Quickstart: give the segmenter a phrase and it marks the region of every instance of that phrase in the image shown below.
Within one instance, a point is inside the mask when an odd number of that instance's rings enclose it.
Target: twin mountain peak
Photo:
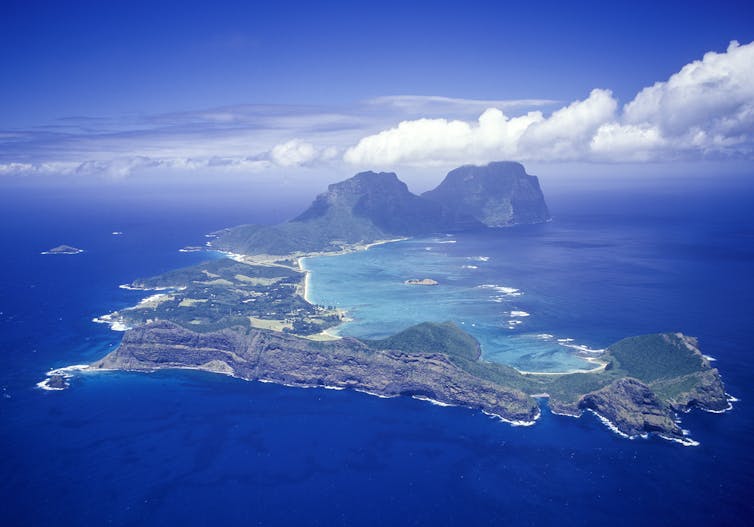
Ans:
[[[549,214],[537,177],[528,174],[519,162],[494,162],[484,166],[467,165],[452,170],[436,188],[419,195],[413,194],[394,172],[362,172],[344,181],[329,185],[327,192],[319,195],[307,210],[289,222],[272,226],[245,225],[222,231],[212,245],[218,249],[247,254],[288,254],[300,251],[306,252],[335,250],[345,244],[366,243],[390,238],[501,227],[519,224],[541,223],[549,220]]]

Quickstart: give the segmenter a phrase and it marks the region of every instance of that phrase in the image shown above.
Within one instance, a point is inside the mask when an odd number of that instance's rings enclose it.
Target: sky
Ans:
[[[431,2],[159,2],[117,1],[19,2],[4,0],[0,7],[0,182],[53,184],[169,181],[176,185],[238,181],[270,186],[282,183],[316,186],[367,169],[396,171],[421,185],[459,164],[511,159],[562,178],[590,170],[601,175],[679,173],[685,170],[754,173],[754,5],[750,2]]]

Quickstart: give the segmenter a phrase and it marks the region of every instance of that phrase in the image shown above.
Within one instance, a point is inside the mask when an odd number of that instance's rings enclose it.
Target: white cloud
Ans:
[[[525,129],[520,137],[519,145],[519,153],[528,158],[565,159],[576,159],[583,158],[588,151],[589,142],[601,124],[614,119],[617,103],[609,90],[594,89],[587,99],[575,102],[552,113],[550,117],[534,123]]]
[[[754,101],[754,43],[742,47],[734,40],[725,53],[708,52],[702,59],[688,64],[666,81],[657,83],[640,91],[633,101],[627,104],[624,111],[624,120],[630,124],[652,122],[658,125],[665,134],[681,135],[691,128],[720,127],[723,131],[735,133],[735,124],[748,119],[747,126],[752,123],[752,105]]]
[[[110,159],[92,160],[81,162],[27,163],[0,163],[0,176],[27,176],[34,175],[57,176],[75,176],[94,177],[109,180],[119,180],[127,178],[136,173],[143,173],[150,170],[167,170],[183,172],[212,169],[213,171],[249,173],[254,173],[273,168],[274,164],[268,160],[239,157],[218,157],[202,158],[164,157],[156,158],[144,156],[124,156]]]
[[[539,110],[509,119],[500,109],[490,108],[484,111],[475,123],[458,120],[426,119],[403,121],[396,127],[362,139],[345,153],[344,159],[349,163],[380,166],[399,164],[428,165],[449,162],[479,162],[513,157],[518,158],[546,158],[568,159],[581,157],[588,147],[590,139],[602,123],[614,117],[617,104],[608,90],[594,90],[587,99],[575,102],[554,112],[546,119]]]
[[[589,143],[589,149],[594,159],[607,161],[619,159],[625,161],[648,161],[654,158],[655,154],[667,148],[667,142],[656,127],[649,125],[638,126],[634,125],[622,125],[611,121],[599,127]]]
[[[317,156],[317,152],[314,146],[310,143],[304,142],[297,139],[293,139],[284,143],[276,145],[272,148],[270,155],[271,159],[277,164],[284,167],[297,166],[312,162]]]
[[[742,46],[734,40],[724,53],[709,52],[701,59],[688,64],[664,82],[657,82],[653,86],[645,88],[624,108],[623,119],[628,125],[653,126],[679,150],[687,149],[708,152],[738,153],[751,154],[754,135],[754,43]]]
[[[487,108],[476,121],[435,119],[404,120],[397,126],[363,138],[345,152],[344,160],[352,164],[378,166],[401,164],[426,166],[446,162],[465,163],[510,158],[541,161],[646,161],[660,159],[731,156],[751,157],[754,152],[754,42],[743,46],[733,41],[724,53],[709,52],[701,59],[685,66],[667,80],[641,90],[620,112],[610,90],[594,89],[585,100],[576,101],[545,116],[537,110],[520,117],[508,118],[500,108]]]
[[[24,176],[35,175],[46,175],[58,173],[70,173],[76,170],[79,165],[75,163],[55,162],[34,163],[22,162],[9,162],[5,163],[0,163],[0,176],[11,175],[20,175]]]
[[[373,106],[393,108],[407,114],[420,113],[425,115],[434,113],[448,115],[479,112],[488,108],[509,109],[531,108],[554,105],[559,101],[547,99],[530,99],[490,100],[446,97],[442,96],[408,95],[393,95],[391,96],[383,96],[370,99],[367,103]]]
[[[209,177],[215,173],[249,174],[257,178],[261,172],[284,174],[300,168],[329,164],[346,172],[354,167],[393,169],[400,165],[431,166],[486,162],[501,159],[532,161],[623,162],[739,158],[754,160],[754,42],[743,46],[733,41],[725,52],[711,52],[684,67],[664,81],[645,88],[621,108],[609,89],[595,89],[586,97],[551,110],[556,101],[537,99],[507,100],[483,100],[414,95],[383,96],[352,106],[335,107],[292,105],[238,105],[195,111],[118,119],[76,117],[28,130],[0,130],[0,176],[61,174],[114,179],[165,171]]]
[[[289,141],[275,145],[269,152],[269,159],[275,164],[281,167],[294,167],[310,165],[316,162],[325,161],[330,161],[336,158],[339,152],[337,148],[332,146],[321,148],[299,139],[293,139]]]

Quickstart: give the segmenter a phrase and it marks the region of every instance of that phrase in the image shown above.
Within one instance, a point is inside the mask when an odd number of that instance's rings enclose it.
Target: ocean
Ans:
[[[300,203],[277,209],[238,200],[227,206],[135,195],[127,199],[72,190],[46,194],[20,187],[0,192],[0,352],[4,361],[0,373],[0,519],[1,525],[224,525],[605,525],[742,525],[754,518],[754,454],[752,448],[754,385],[754,189],[744,183],[687,185],[652,192],[630,187],[548,193],[547,180],[542,181],[554,221],[541,225],[406,241],[340,257],[307,259],[312,300],[348,309],[351,320],[337,330],[342,334],[379,337],[425,319],[456,321],[480,340],[485,358],[527,369],[554,371],[589,368],[573,347],[598,350],[628,335],[677,330],[698,337],[704,353],[715,358],[729,393],[740,399],[726,414],[694,412],[681,417],[700,447],[686,447],[656,438],[627,440],[613,434],[591,415],[576,419],[552,415],[545,409],[535,427],[513,427],[469,409],[440,407],[409,398],[382,399],[349,391],[286,388],[191,371],[86,374],[75,377],[67,391],[47,392],[35,387],[49,369],[93,361],[116,347],[122,334],[90,321],[97,316],[133,304],[149,293],[119,289],[117,285],[206,259],[209,254],[177,252],[181,247],[203,242],[205,232],[244,222],[275,221],[294,214]],[[65,242],[84,249],[81,255],[43,256],[40,252]],[[405,279],[434,278],[438,286],[408,286]]]

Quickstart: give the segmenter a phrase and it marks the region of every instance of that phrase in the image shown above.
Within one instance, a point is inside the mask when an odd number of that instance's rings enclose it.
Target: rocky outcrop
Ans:
[[[609,362],[609,368],[623,373],[644,383],[664,402],[677,411],[687,411],[695,407],[700,407],[708,410],[719,411],[729,408],[728,398],[718,371],[712,367],[708,358],[702,354],[696,339],[680,333],[660,333],[626,338],[610,346],[604,358]]]
[[[73,255],[82,253],[84,250],[72,246],[66,245],[60,245],[46,251],[45,251],[40,254],[47,255]]]
[[[470,216],[489,227],[500,227],[518,224],[540,223],[549,220],[550,216],[537,178],[527,174],[521,163],[511,162],[496,162],[483,166],[468,165],[452,170],[438,187],[421,195],[423,197],[441,204],[447,210],[458,218]]]
[[[423,279],[409,279],[404,282],[407,285],[434,286],[438,285],[440,284],[436,280],[428,278]]]
[[[668,397],[668,402],[673,409],[677,411],[686,412],[694,408],[700,408],[716,412],[720,412],[730,408],[730,404],[722,380],[717,369],[710,369],[674,380],[669,384],[673,387],[681,386],[672,397]],[[653,390],[661,392],[667,387],[661,383],[654,383]]]
[[[657,397],[648,386],[635,379],[629,378],[623,378],[615,381],[600,390],[588,394],[583,397],[578,405],[580,409],[592,410],[615,426],[619,432],[631,437],[653,432],[659,433],[670,436],[683,437],[682,431],[675,422],[670,408]]]
[[[417,354],[394,350],[373,349],[357,339],[347,338],[329,342],[316,342],[286,334],[263,330],[253,330],[243,333],[227,330],[211,333],[195,333],[170,322],[158,322],[128,331],[118,349],[92,365],[93,368],[149,371],[166,368],[192,368],[228,374],[248,380],[260,380],[295,386],[329,386],[354,389],[388,397],[403,395],[420,396],[447,404],[476,408],[512,421],[534,421],[539,411],[536,402],[523,392],[476,377],[457,367],[443,354]]]
[[[48,376],[46,383],[48,389],[58,390],[62,390],[68,388],[69,384],[64,374],[53,374]]]

